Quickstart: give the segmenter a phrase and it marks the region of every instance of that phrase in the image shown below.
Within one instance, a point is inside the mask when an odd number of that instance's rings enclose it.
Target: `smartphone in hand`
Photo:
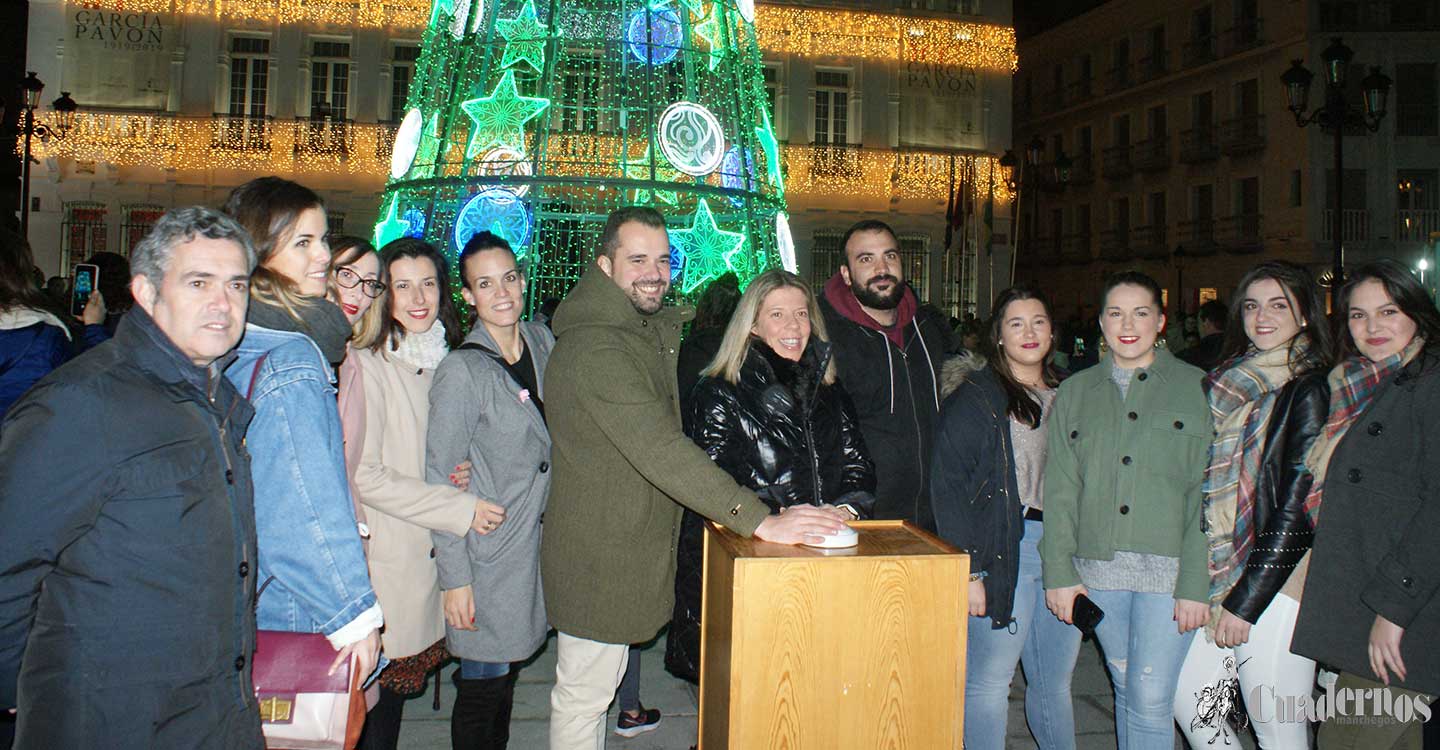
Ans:
[[[1093,634],[1094,629],[1104,617],[1104,611],[1084,594],[1080,594],[1075,597],[1073,605],[1072,622],[1084,634]]]
[[[77,264],[74,268],[70,306],[70,313],[76,317],[80,317],[88,303],[91,296],[95,291],[98,280],[99,269],[97,265],[91,264]]]

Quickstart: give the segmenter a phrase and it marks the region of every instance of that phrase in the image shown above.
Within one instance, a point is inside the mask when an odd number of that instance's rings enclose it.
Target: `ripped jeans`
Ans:
[[[1106,613],[1095,631],[1114,688],[1118,750],[1149,750],[1174,747],[1173,703],[1181,668],[1195,631],[1180,635],[1174,620],[1175,599],[1169,594],[1089,589],[1089,598]]]

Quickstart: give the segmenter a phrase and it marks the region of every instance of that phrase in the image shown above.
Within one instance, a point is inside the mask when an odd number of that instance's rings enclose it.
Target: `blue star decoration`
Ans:
[[[392,197],[388,208],[381,221],[376,224],[374,232],[375,247],[380,248],[392,240],[405,236],[410,225],[409,221],[397,217],[397,209],[398,197]]]
[[[469,159],[495,145],[505,145],[523,153],[525,145],[525,125],[551,105],[550,99],[520,96],[516,87],[514,70],[506,70],[500,81],[490,95],[462,102],[461,108],[473,122],[464,158]]]
[[[507,41],[501,63],[501,67],[508,68],[515,63],[522,62],[526,63],[537,72],[543,72],[545,61],[545,47],[548,36],[548,26],[538,20],[533,0],[528,0],[515,18],[495,22],[499,32]]]
[[[719,229],[707,201],[702,198],[698,204],[690,228],[670,232],[671,243],[683,252],[685,259],[681,288],[682,293],[689,294],[706,282],[716,278],[728,271],[744,267],[743,257],[737,257],[742,253],[746,240],[743,234]]]

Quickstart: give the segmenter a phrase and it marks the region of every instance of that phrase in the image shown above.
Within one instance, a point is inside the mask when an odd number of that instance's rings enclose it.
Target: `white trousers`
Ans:
[[[1215,740],[1224,732],[1234,736],[1224,714],[1246,711],[1262,750],[1303,750],[1310,746],[1307,722],[1296,718],[1294,708],[1310,701],[1316,674],[1316,662],[1289,652],[1300,603],[1278,593],[1251,629],[1247,643],[1231,648],[1219,648],[1203,631],[1194,638],[1181,671],[1174,704],[1175,719],[1191,748],[1223,747],[1228,742]],[[1238,674],[1240,696],[1235,696],[1224,687]]]
[[[560,632],[558,636],[556,679],[551,695],[549,750],[603,750],[605,744],[607,711],[625,671],[630,645],[603,643],[573,636]]]

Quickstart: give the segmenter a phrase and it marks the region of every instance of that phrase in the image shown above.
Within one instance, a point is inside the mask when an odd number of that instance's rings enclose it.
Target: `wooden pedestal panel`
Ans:
[[[718,526],[707,526],[702,621],[700,736],[702,750],[809,749],[820,750],[902,748],[933,750],[962,747],[968,558],[939,540],[901,521],[854,522],[861,540],[858,548],[834,551],[771,544],[742,538]]]

